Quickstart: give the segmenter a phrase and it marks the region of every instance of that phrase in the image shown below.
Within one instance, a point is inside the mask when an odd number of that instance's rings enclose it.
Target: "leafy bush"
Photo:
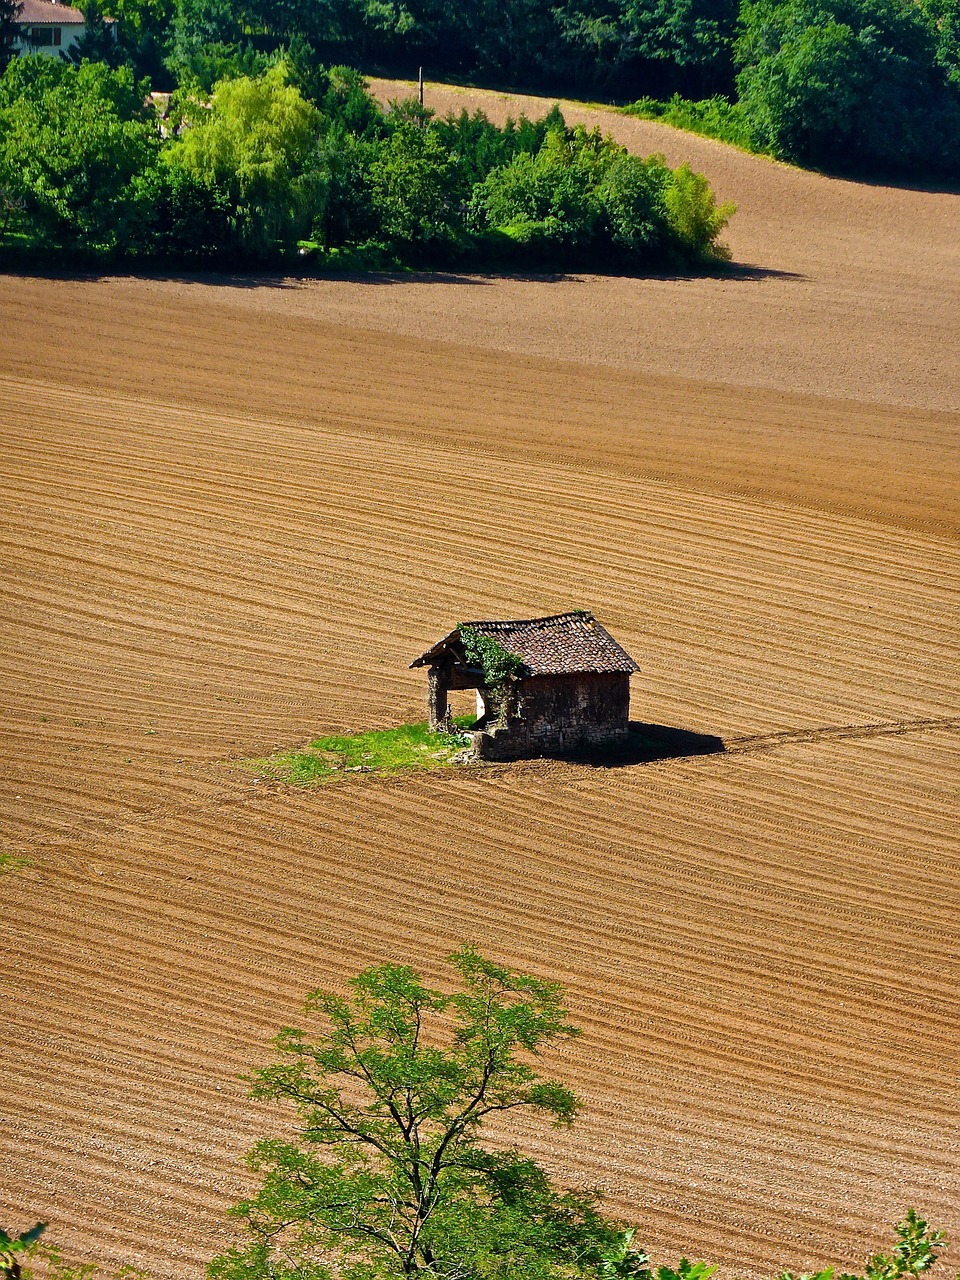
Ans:
[[[670,185],[671,174],[662,157],[655,156],[644,159],[628,154],[620,155],[608,166],[597,189],[597,198],[604,212],[613,244],[637,261],[654,259],[665,244],[668,219],[667,191]]]
[[[581,127],[571,131],[549,130],[538,153],[519,152],[508,164],[495,168],[473,192],[472,214],[475,224],[528,250],[535,247],[541,260],[558,265],[641,269],[659,261],[708,261],[726,256],[717,239],[735,209],[731,204],[718,207],[706,179],[683,166],[673,173],[660,155],[641,160],[596,131],[588,133]]]
[[[221,81],[216,87],[210,107],[195,102],[190,126],[165,152],[166,162],[203,187],[228,208],[239,249],[253,258],[270,259],[282,248],[291,248],[308,232],[315,207],[319,201],[322,177],[317,164],[317,143],[321,114],[287,80],[286,68],[280,63],[262,76]]]
[[[0,81],[0,185],[17,203],[19,227],[44,249],[111,252],[125,248],[146,212],[140,178],[155,164],[160,141],[156,123],[143,105],[144,93],[128,68],[112,69],[101,63],[86,62],[79,67],[39,55],[13,58]]]
[[[653,98],[642,98],[621,109],[627,114],[641,118],[660,121],[686,131],[717,139],[747,150],[757,150],[754,136],[746,121],[740,104],[719,96],[697,101],[691,101],[676,95],[666,101],[659,101]]]
[[[401,123],[378,148],[367,172],[372,206],[383,241],[416,260],[427,260],[436,242],[448,241],[454,237],[459,223],[459,212],[451,198],[452,179],[455,162],[433,131]]]
[[[685,164],[673,170],[664,191],[664,200],[669,228],[684,253],[691,258],[727,258],[729,253],[718,242],[717,238],[735,211],[735,206],[730,203],[719,205],[704,175],[693,171]]]
[[[742,12],[743,30],[735,51],[741,68],[737,81],[743,118],[755,144],[785,159],[832,168],[960,175],[960,95],[942,65],[943,50],[920,6],[889,0],[745,0]]]
[[[458,629],[460,640],[463,646],[467,664],[482,669],[486,686],[493,690],[499,689],[519,673],[523,666],[523,659],[506,649],[493,637],[482,634],[466,624],[459,624]]]

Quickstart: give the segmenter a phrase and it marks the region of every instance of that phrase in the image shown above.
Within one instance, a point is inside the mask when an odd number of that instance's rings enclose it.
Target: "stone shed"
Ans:
[[[630,675],[639,670],[635,662],[588,611],[576,611],[528,620],[463,622],[410,665],[428,668],[429,723],[434,730],[451,729],[448,691],[470,689],[477,690],[477,722],[466,731],[472,734],[476,754],[485,759],[504,760],[615,747],[626,742],[629,730]]]

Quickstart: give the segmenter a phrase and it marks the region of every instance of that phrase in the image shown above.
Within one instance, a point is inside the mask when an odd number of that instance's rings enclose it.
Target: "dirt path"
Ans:
[[[558,356],[707,380],[921,408],[960,408],[956,336],[960,311],[960,196],[843,182],[808,173],[658,124],[562,102],[567,121],[602,129],[639,154],[661,152],[671,164],[687,163],[707,175],[720,198],[739,205],[726,237],[736,263],[749,270],[739,279],[637,281],[515,282],[501,291],[499,317],[491,317],[480,290],[465,283],[457,294],[458,332],[464,340],[518,352]],[[382,290],[375,327],[442,338],[448,334],[429,285]],[[553,100],[427,85],[426,102],[439,112],[481,109],[498,123],[521,114],[541,116]],[[368,312],[361,287],[325,287],[324,307],[347,323]],[[383,100],[410,95],[412,84],[374,80],[373,89]],[[573,327],[567,318],[575,309],[581,322]]]

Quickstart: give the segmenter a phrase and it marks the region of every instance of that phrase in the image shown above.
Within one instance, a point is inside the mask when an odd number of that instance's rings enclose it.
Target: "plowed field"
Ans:
[[[909,1204],[960,1237],[958,1058],[960,1047],[960,574],[956,374],[958,197],[836,183],[610,116],[630,144],[692,160],[744,206],[730,233],[736,259],[757,269],[728,280],[289,281],[0,279],[0,610],[1,849],[30,863],[0,878],[5,1033],[0,1050],[0,1223],[19,1230],[40,1216],[74,1256],[147,1265],[155,1280],[193,1280],[231,1234],[223,1213],[245,1186],[240,1154],[278,1117],[251,1106],[237,1074],[266,1059],[269,1038],[314,985],[338,986],[363,963],[408,960],[440,980],[444,953],[465,938],[519,967],[561,979],[585,1036],[561,1055],[556,1070],[584,1095],[583,1119],[567,1134],[511,1129],[563,1180],[600,1186],[653,1250],[726,1260],[726,1276],[858,1261]],[[725,752],[610,769],[546,761],[292,789],[265,782],[232,762],[322,732],[422,719],[423,679],[407,663],[461,616],[529,616],[580,605],[592,608],[643,667],[632,688],[636,719],[723,738]]]

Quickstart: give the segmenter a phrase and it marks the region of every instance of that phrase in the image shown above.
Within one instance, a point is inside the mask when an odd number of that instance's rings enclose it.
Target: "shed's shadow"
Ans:
[[[570,754],[568,758],[578,763],[588,764],[600,768],[615,768],[664,760],[722,753],[726,750],[723,739],[718,736],[660,724],[629,721],[629,738],[625,744],[602,752],[595,751]]]

